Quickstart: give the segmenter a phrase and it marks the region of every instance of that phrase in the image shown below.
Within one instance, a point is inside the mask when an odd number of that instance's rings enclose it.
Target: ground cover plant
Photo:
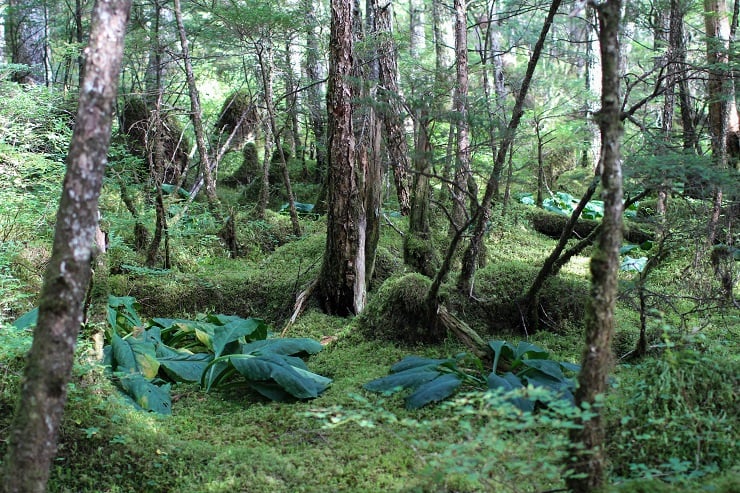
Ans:
[[[240,384],[234,377],[241,376],[249,388],[272,400],[280,401],[315,398],[327,389],[332,380],[311,372],[299,356],[319,353],[322,347],[319,342],[309,338],[270,338],[267,325],[259,319],[222,315],[205,315],[196,320],[156,318],[144,323],[139,316],[136,301],[130,297],[111,297],[108,302],[109,345],[104,347],[103,364],[110,369],[118,384],[140,408],[166,414],[171,414],[170,382],[197,382],[207,391],[225,387],[232,388]]]

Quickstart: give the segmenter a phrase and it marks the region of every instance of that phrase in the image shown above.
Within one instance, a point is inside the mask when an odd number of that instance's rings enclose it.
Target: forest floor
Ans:
[[[528,413],[502,416],[474,396],[464,394],[451,403],[407,411],[401,395],[381,395],[363,391],[363,384],[388,373],[390,366],[409,354],[446,358],[465,350],[453,337],[440,344],[409,346],[375,338],[360,327],[362,320],[324,315],[313,303],[287,331],[290,337],[310,337],[324,342],[324,350],[308,359],[309,369],[334,381],[317,399],[287,403],[270,402],[253,391],[238,390],[205,392],[194,384],[174,384],[171,416],[136,411],[91,358],[93,325],[84,330],[49,491],[90,492],[457,492],[528,492],[563,491],[562,467],[571,422],[566,416],[558,421]],[[740,492],[740,469],[736,454],[738,439],[739,318],[736,312],[702,313],[680,326],[678,318],[656,312],[649,323],[654,351],[642,361],[617,360],[611,393],[604,404],[613,491]],[[133,219],[128,217],[112,184],[101,201],[111,244],[109,259],[112,274],[104,280],[112,295],[137,297],[145,317],[193,317],[202,312],[265,318],[274,333],[280,333],[292,311],[295,297],[317,275],[324,244],[323,219],[305,219],[303,238],[292,238],[287,217],[272,212],[262,221],[242,221],[240,235],[245,244],[246,258],[226,259],[204,205],[195,203],[186,221],[173,230],[174,269],[144,269],[132,248]],[[34,236],[36,228],[28,227],[3,247],[3,324],[0,328],[0,453],[2,453],[31,332],[10,327],[9,322],[33,305],[51,238]],[[583,304],[588,285],[587,256],[573,259],[545,297],[555,318],[549,328],[526,337],[513,327],[494,326],[487,306],[448,298],[458,315],[486,337],[516,342],[525,339],[549,351],[559,361],[578,363],[583,347]],[[490,300],[517,296],[556,243],[532,229],[528,207],[517,205],[504,222],[495,225],[487,246],[488,266],[479,273],[477,293]],[[618,358],[633,350],[640,321],[633,289],[634,273],[624,272],[617,318],[618,333],[613,350]],[[383,228],[378,267],[370,301],[384,280],[402,275],[401,236],[391,228]],[[683,266],[680,259],[665,264],[653,274],[652,286],[676,293]],[[27,208],[30,224],[51,225],[52,210]],[[223,198],[238,205],[241,196],[235,191]],[[404,219],[388,217],[401,230]],[[724,409],[708,405],[716,399]]]

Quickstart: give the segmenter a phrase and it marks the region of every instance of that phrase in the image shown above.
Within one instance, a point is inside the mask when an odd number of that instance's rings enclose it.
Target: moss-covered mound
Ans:
[[[214,126],[219,136],[220,141],[225,141],[234,130],[237,130],[228,147],[232,150],[240,150],[249,140],[254,138],[254,135],[258,121],[257,108],[253,102],[251,96],[247,90],[238,90],[229,95],[224,102],[218,119]]]
[[[125,100],[121,116],[121,127],[123,131],[130,139],[133,144],[132,151],[146,158],[154,136],[154,129],[150,128],[151,122],[151,109],[142,97],[130,97]],[[162,123],[163,133],[163,153],[165,157],[163,183],[173,184],[178,182],[182,173],[187,168],[189,143],[180,124],[173,115],[165,115]]]
[[[272,327],[278,327],[291,315],[296,297],[317,275],[324,246],[324,235],[317,234],[302,238],[282,246],[269,257],[256,266],[251,262],[240,259],[222,259],[216,263],[201,267],[198,273],[160,272],[142,269],[111,277],[110,286],[112,294],[134,296],[142,304],[142,314],[148,317],[157,316],[181,316],[205,312],[231,314],[247,317],[257,317],[265,319]]]
[[[492,334],[510,331],[519,332],[526,309],[518,304],[539,271],[539,266],[516,261],[494,263],[482,269],[477,273],[475,287],[476,299],[456,294],[451,304],[461,318],[474,328],[483,333]],[[546,281],[540,296],[540,327],[549,330],[559,331],[569,322],[582,320],[589,287],[587,281],[562,274]]]
[[[431,284],[431,279],[417,273],[411,273],[402,276],[388,279],[371,299],[359,320],[360,331],[369,338],[391,341],[407,344],[416,344],[422,342],[439,342],[439,335],[428,321],[428,314],[425,302],[425,298]]]
[[[252,142],[249,142],[244,145],[242,152],[243,159],[242,163],[236,171],[231,175],[224,178],[221,183],[226,185],[233,186],[240,185],[245,186],[250,184],[256,180],[262,173],[262,168],[258,156],[256,145]]]

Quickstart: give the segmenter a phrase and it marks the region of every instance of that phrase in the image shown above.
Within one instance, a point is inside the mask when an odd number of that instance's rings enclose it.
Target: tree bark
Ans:
[[[457,282],[457,287],[461,292],[470,293],[472,289],[477,260],[483,243],[483,237],[488,226],[493,198],[499,196],[500,178],[509,150],[513,143],[516,132],[524,112],[524,102],[526,97],[547,36],[562,0],[553,0],[532,53],[519,91],[517,95],[511,118],[497,152],[492,173],[489,178],[481,204],[477,210],[474,220],[474,231],[464,255],[462,269]]]
[[[58,432],[67,396],[67,385],[71,377],[76,341],[83,315],[83,307],[94,255],[93,247],[98,221],[97,212],[99,195],[105,168],[123,49],[123,41],[132,0],[98,0],[94,8],[89,45],[85,51],[86,65],[85,78],[80,92],[77,118],[67,158],[67,169],[57,217],[52,255],[46,271],[40,299],[38,320],[21,387],[21,396],[9,434],[8,452],[3,462],[2,492],[42,492],[46,490],[50,467],[55,455]]]
[[[454,99],[455,124],[457,137],[455,174],[451,190],[452,204],[451,222],[449,230],[449,237],[453,238],[467,220],[467,213],[466,200],[468,196],[468,183],[472,176],[470,165],[470,158],[471,154],[468,115],[468,92],[469,88],[468,69],[467,12],[467,0],[454,0],[455,14],[455,41],[456,63],[456,85]]]
[[[611,341],[614,331],[614,310],[617,292],[617,277],[619,266],[619,251],[622,240],[622,224],[623,202],[620,145],[623,129],[621,119],[621,100],[619,86],[619,63],[620,59],[619,30],[622,0],[608,0],[593,7],[598,11],[600,48],[602,60],[602,84],[601,109],[597,115],[602,137],[601,161],[604,214],[602,222],[602,232],[591,260],[591,295],[588,302],[586,316],[586,342],[576,395],[576,403],[580,406],[587,402],[598,412],[597,397],[606,391],[608,377],[612,363]],[[573,474],[567,478],[567,486],[575,493],[583,493],[596,491],[603,487],[605,479],[604,432],[600,414],[583,422],[580,427],[571,431],[571,462],[568,467]]]
[[[27,70],[16,71],[11,79],[22,84],[50,84],[50,67],[48,37],[48,12],[44,3],[25,0],[9,0],[5,20],[5,40],[10,62],[27,66]]]
[[[364,308],[366,301],[365,259],[365,232],[366,220],[361,187],[363,170],[357,170],[352,101],[354,93],[349,78],[353,72],[353,9],[352,0],[332,0],[330,7],[331,13],[329,72],[327,97],[328,119],[328,199],[327,238],[323,264],[317,287],[317,293],[326,312],[340,315],[359,314]]]
[[[402,109],[400,91],[397,81],[398,75],[398,57],[397,50],[392,33],[392,5],[390,0],[384,0],[382,5],[379,0],[373,0],[374,19],[377,42],[379,77],[379,96],[385,107],[380,113],[385,131],[386,148],[391,159],[391,163],[400,211],[403,216],[408,215],[410,211],[409,180],[409,168],[408,147],[403,129]]]
[[[709,114],[709,126],[711,141],[712,158],[716,167],[726,170],[729,162],[728,139],[731,135],[737,138],[738,128],[738,118],[734,100],[734,93],[732,81],[727,66],[729,62],[729,46],[730,30],[726,0],[704,0],[704,14],[707,39],[707,60],[709,76],[707,83]],[[711,246],[714,242],[721,210],[723,190],[719,185],[713,185],[713,202],[708,225],[707,245]]]

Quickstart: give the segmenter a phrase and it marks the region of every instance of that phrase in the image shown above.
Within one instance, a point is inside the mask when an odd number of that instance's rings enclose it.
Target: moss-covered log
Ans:
[[[539,211],[532,215],[531,221],[535,230],[554,239],[558,239],[569,218],[566,216],[545,211]],[[631,243],[640,244],[645,242],[654,238],[654,233],[645,230],[636,225],[625,224],[623,233],[624,239]],[[599,225],[599,221],[583,219],[579,219],[574,228],[573,237],[578,238],[583,238],[587,236]]]

